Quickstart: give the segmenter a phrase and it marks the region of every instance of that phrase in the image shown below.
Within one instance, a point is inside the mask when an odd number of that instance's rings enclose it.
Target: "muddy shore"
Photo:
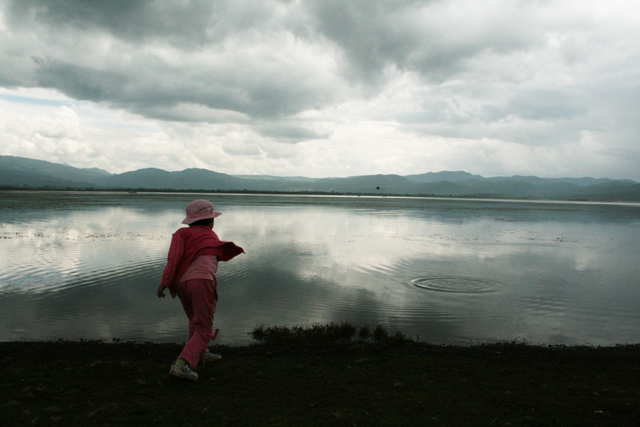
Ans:
[[[180,344],[77,342],[0,342],[0,426],[54,425],[139,426],[143,425],[166,426],[184,425],[247,426],[325,425],[394,426],[414,425],[427,426],[636,426],[640,417],[640,345],[609,347],[544,347],[510,343],[461,347],[439,346],[402,340],[390,340],[383,342],[262,343],[239,347],[212,346],[224,359],[196,368],[201,378],[196,382],[176,381],[167,376],[169,366],[180,350]]]

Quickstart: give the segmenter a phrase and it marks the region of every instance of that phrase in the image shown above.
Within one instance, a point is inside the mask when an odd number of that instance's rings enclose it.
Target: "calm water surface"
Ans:
[[[158,342],[183,342],[187,323],[178,300],[156,298],[155,294],[172,234],[180,225],[186,204],[196,198],[209,198],[222,213],[214,228],[223,240],[233,240],[248,252],[219,267],[219,302],[214,325],[221,330],[217,342],[231,344],[250,342],[248,332],[258,325],[295,325],[347,320],[359,324],[381,324],[428,342],[459,344],[521,339],[532,343],[605,345],[640,342],[640,205],[388,198],[45,192],[0,192],[0,340],[119,339]]]

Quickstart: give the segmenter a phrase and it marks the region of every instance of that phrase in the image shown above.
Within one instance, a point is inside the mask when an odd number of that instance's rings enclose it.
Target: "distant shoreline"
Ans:
[[[543,203],[588,203],[611,204],[629,204],[633,205],[640,204],[640,200],[611,199],[595,198],[576,198],[572,199],[554,198],[520,198],[495,195],[448,195],[376,193],[325,192],[301,191],[297,192],[287,191],[222,190],[180,189],[133,189],[113,188],[109,189],[103,188],[74,188],[22,187],[0,186],[0,192],[60,192],[93,193],[155,194],[165,193],[170,194],[213,194],[248,195],[303,196],[368,197],[377,198],[437,199],[452,200],[497,201],[509,201]]]

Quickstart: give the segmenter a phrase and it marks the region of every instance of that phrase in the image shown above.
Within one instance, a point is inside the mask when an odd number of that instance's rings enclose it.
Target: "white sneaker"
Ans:
[[[211,353],[207,348],[204,353],[204,358],[206,362],[213,362],[218,361],[222,359],[222,356],[219,354]]]
[[[198,381],[198,374],[194,371],[187,365],[181,365],[175,362],[171,367],[170,372],[169,370],[169,375],[175,378],[181,379],[185,379],[191,381]]]

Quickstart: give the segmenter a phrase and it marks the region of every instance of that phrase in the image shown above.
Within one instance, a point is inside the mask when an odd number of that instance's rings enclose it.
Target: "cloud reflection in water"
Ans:
[[[360,324],[381,323],[426,341],[453,343],[520,339],[555,344],[637,342],[640,320],[637,308],[640,301],[638,256],[640,237],[636,208],[542,205],[408,199],[307,198],[212,195],[216,208],[223,212],[214,226],[222,239],[235,240],[248,253],[219,266],[220,299],[215,321],[221,343],[248,342],[248,332],[258,325],[290,325],[347,320]],[[38,204],[38,194],[16,194],[0,201],[0,340],[76,339],[126,339],[144,341],[183,341],[187,322],[178,301],[156,299],[155,294],[171,237],[182,218],[184,206],[194,195],[142,194],[131,197],[116,194],[62,195],[60,205],[30,217],[29,206]],[[441,292],[414,286],[416,279],[425,278],[485,283],[493,292]],[[6,206],[20,198],[26,214]]]

